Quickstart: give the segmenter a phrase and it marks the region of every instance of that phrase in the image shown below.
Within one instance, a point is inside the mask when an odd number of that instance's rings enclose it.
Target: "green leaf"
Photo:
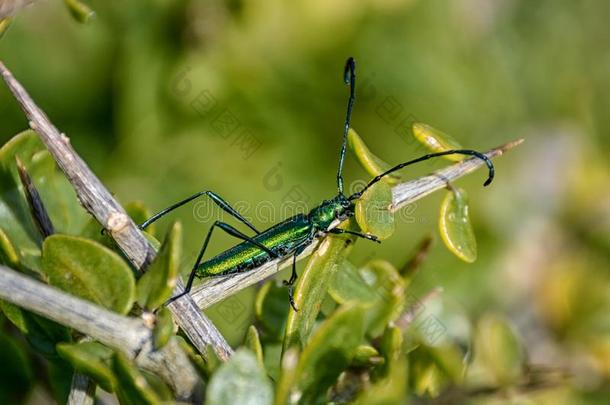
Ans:
[[[88,23],[94,16],[95,18],[95,13],[90,7],[78,0],[64,0],[65,3],[70,13],[75,19],[77,21],[81,23]]]
[[[439,219],[439,228],[442,239],[448,249],[459,258],[464,261],[470,263],[474,262],[477,257],[477,247],[475,234],[470,220],[468,198],[465,190],[457,188],[453,188],[447,194],[441,204]]]
[[[137,287],[138,303],[143,307],[151,310],[156,308],[163,304],[171,297],[178,278],[181,252],[182,248],[182,226],[178,223],[174,223],[169,230],[161,247],[156,257],[146,272],[138,281]]]
[[[265,368],[269,377],[273,379],[273,381],[278,381],[280,377],[281,372],[282,350],[282,345],[279,343],[270,343],[264,345],[264,362]]]
[[[383,260],[372,260],[359,270],[346,260],[337,273],[329,289],[329,295],[337,302],[341,304],[352,301],[357,302],[365,306],[366,310],[366,322],[368,335],[375,337],[381,335],[389,322],[396,319],[405,306],[405,293],[406,283],[392,264]]]
[[[454,149],[463,149],[463,147],[451,136],[426,124],[420,123],[414,123],[412,127],[412,131],[415,138],[429,150],[436,153]],[[461,161],[464,157],[460,155],[446,155],[445,158],[454,161]]]
[[[68,328],[34,314],[10,303],[5,301],[0,301],[0,307],[6,318],[18,328],[25,336],[32,346],[52,360],[56,355],[55,347],[58,342],[68,342],[71,340]]]
[[[373,346],[367,345],[360,345],[356,350],[352,362],[352,366],[359,367],[367,367],[373,365],[382,364],[386,361]]]
[[[52,158],[34,132],[27,130],[15,136],[0,148],[0,223],[3,231],[14,247],[19,257],[19,270],[40,272],[40,253],[41,237],[32,219],[29,207],[17,171],[15,159],[17,155],[23,163],[31,177],[34,185],[38,190],[57,232],[61,233],[78,234],[89,217],[80,205],[70,184],[58,170]]]
[[[20,269],[26,268],[31,270],[38,271],[40,267],[39,263],[41,238],[31,218],[28,204],[22,192],[22,188],[17,171],[15,160],[16,155],[26,164],[32,162],[37,154],[45,150],[35,132],[27,130],[17,135],[3,145],[0,149],[0,225],[5,236],[14,246],[19,257]]]
[[[26,318],[25,311],[19,307],[13,304],[6,301],[0,300],[0,307],[2,311],[6,317],[12,323],[23,333],[28,333],[28,326]]]
[[[2,37],[6,32],[11,24],[12,20],[11,18],[2,18],[4,19],[0,19],[0,40]]]
[[[230,405],[234,404],[253,405],[264,405],[271,404],[273,400],[273,391],[271,383],[267,377],[264,370],[257,361],[256,356],[246,349],[243,348],[236,351],[229,361],[223,364],[213,375],[208,385],[206,399],[206,403],[210,405]]]
[[[406,395],[407,365],[406,357],[403,348],[403,342],[401,330],[395,327],[389,327],[385,332],[381,340],[381,344],[380,351],[385,361],[381,364],[380,371],[375,374],[372,385],[357,398],[356,404],[370,405],[383,404],[396,404],[404,402]]]
[[[125,210],[128,216],[137,224],[141,224],[151,217],[151,213],[144,203],[140,201],[133,201],[125,204]],[[153,223],[146,228],[145,232],[151,235],[155,236],[156,223]]]
[[[260,367],[264,369],[263,351],[259,336],[258,331],[254,325],[251,325],[248,329],[246,334],[246,338],[244,344],[247,348],[251,350],[255,355]]]
[[[9,404],[27,403],[26,396],[34,382],[33,377],[33,373],[28,356],[23,346],[22,342],[4,333],[0,335],[0,363],[2,366],[0,369],[0,381],[3,381],[0,385],[0,403]]]
[[[309,404],[326,402],[326,392],[337,380],[339,376],[351,363],[363,338],[364,330],[364,308],[358,304],[350,303],[341,307],[329,318],[320,325],[304,349],[297,363],[294,349],[287,350],[283,364],[281,378],[278,385],[275,404],[285,404],[300,403]]]
[[[208,377],[208,372],[207,365],[205,361],[201,355],[194,349],[192,345],[185,340],[185,339],[178,335],[174,337],[180,347],[185,353],[188,357],[191,362],[195,367],[200,376],[204,377]]]
[[[354,130],[350,128],[348,134],[348,145],[364,169],[372,176],[376,176],[381,174],[390,169],[392,166],[385,162],[370,151],[364,142]],[[392,173],[381,179],[388,184],[393,185],[398,183],[401,179],[399,175],[394,173]]]
[[[310,258],[305,268],[299,278],[294,293],[294,300],[299,312],[290,310],[288,314],[284,344],[284,350],[294,345],[303,347],[308,340],[326,294],[334,273],[338,270],[353,244],[353,237],[334,235],[325,238]]]
[[[218,356],[212,345],[206,346],[205,365],[205,371],[208,376],[212,376],[223,363],[223,362]]]
[[[468,383],[474,385],[499,385],[506,386],[518,381],[523,371],[524,355],[519,339],[505,319],[495,314],[486,314],[478,321],[474,338],[473,357],[472,365],[468,368],[467,379]]]
[[[113,392],[116,385],[116,379],[111,368],[111,362],[114,351],[112,349],[97,342],[84,342],[75,344],[61,343],[57,345],[57,351],[59,355],[67,361],[78,371],[90,377],[103,389],[109,392]]]
[[[380,182],[370,187],[355,204],[355,217],[358,224],[363,232],[377,236],[381,240],[386,239],[392,235],[395,229],[394,214],[388,209],[392,203],[392,192],[390,186],[384,183]]]
[[[170,338],[174,333],[174,324],[171,312],[167,307],[162,307],[156,314],[156,318],[155,325],[153,331],[153,337],[154,347],[157,349],[164,347],[168,342]]]
[[[121,257],[107,248],[95,242],[82,238],[63,235],[53,235],[45,239],[43,246],[43,269],[51,284],[63,290],[122,314],[126,314],[133,305],[135,290],[135,282],[132,272],[129,267]]]
[[[18,268],[19,264],[19,257],[15,248],[12,244],[5,232],[0,228],[0,263],[3,263],[10,267],[14,268]]]
[[[286,287],[277,285],[277,283],[271,281],[264,284],[257,293],[255,303],[255,314],[258,324],[260,324],[265,334],[266,338],[277,342],[281,341],[285,328],[288,311],[292,310],[288,302],[288,292]]]
[[[367,335],[374,337],[378,336],[383,333],[388,323],[396,319],[403,310],[406,304],[405,291],[405,282],[395,267],[390,263],[384,260],[372,260],[359,270],[362,277],[374,292],[376,296],[376,300],[367,313]]]
[[[112,361],[112,368],[115,374],[117,380],[116,391],[118,397],[121,404],[137,405],[152,404],[150,405],[160,404],[161,400],[156,394],[147,381],[143,374],[127,359],[125,355],[119,352],[115,352]]]
[[[328,293],[338,304],[343,304],[349,301],[355,301],[364,304],[371,304],[377,301],[378,297],[375,291],[365,280],[358,269],[349,261],[345,260],[340,267],[333,278],[329,287]]]

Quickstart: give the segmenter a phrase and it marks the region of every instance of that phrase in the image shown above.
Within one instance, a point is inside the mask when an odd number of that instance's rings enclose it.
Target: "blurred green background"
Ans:
[[[489,311],[507,318],[520,336],[531,363],[569,370],[572,377],[553,399],[574,398],[604,401],[610,378],[610,262],[610,166],[607,155],[610,145],[610,61],[610,2],[555,0],[486,0],[252,1],[152,1],[108,2],[89,0],[98,17],[84,26],[73,20],[59,1],[40,2],[21,11],[0,41],[0,57],[116,196],[123,202],[140,200],[155,211],[199,190],[212,189],[239,207],[261,229],[283,219],[287,203],[299,199],[310,207],[335,193],[335,175],[347,94],[342,81],[343,64],[348,55],[357,58],[357,98],[352,125],[377,155],[394,164],[422,154],[409,132],[411,122],[422,121],[453,135],[466,147],[484,150],[521,137],[526,143],[497,160],[497,179],[489,189],[482,189],[482,171],[457,182],[469,191],[472,216],[479,246],[479,260],[471,265],[458,261],[438,240],[413,286],[419,295],[439,285],[445,292],[433,310],[446,327],[448,338],[468,340],[473,322]],[[376,256],[402,266],[423,237],[436,231],[441,192],[410,205],[401,215],[396,234],[379,247],[360,242],[352,257],[357,264]],[[221,303],[208,311],[233,344],[240,342],[251,319],[254,289],[247,290],[223,308]],[[183,222],[190,255],[183,260],[188,268],[217,212],[200,204],[180,210],[174,216]],[[27,127],[26,120],[6,88],[0,85],[0,143]],[[348,185],[368,177],[350,155],[346,167]],[[447,163],[440,160],[404,171],[404,178],[415,178]],[[215,234],[216,253],[234,241]]]

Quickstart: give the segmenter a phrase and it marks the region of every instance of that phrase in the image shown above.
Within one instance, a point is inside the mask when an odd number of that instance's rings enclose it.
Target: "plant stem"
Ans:
[[[72,380],[69,397],[67,403],[69,405],[93,405],[95,401],[96,384],[90,378],[85,375],[75,372]]]
[[[176,342],[172,340],[160,350],[154,349],[152,332],[141,319],[125,317],[105,309],[90,302],[73,296],[53,287],[19,273],[7,267],[0,265],[0,298],[66,326],[73,328],[108,346],[125,353],[141,367],[157,374],[169,383],[178,398],[188,399],[195,395],[199,384],[199,379],[187,356],[180,350]]]

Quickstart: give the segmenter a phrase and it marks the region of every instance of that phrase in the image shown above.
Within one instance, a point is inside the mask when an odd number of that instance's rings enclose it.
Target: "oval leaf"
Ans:
[[[426,124],[420,123],[414,123],[412,127],[412,131],[415,138],[429,150],[436,153],[454,149],[463,149],[463,147],[451,136]],[[464,157],[460,155],[446,155],[445,158],[454,161],[461,161]]]
[[[83,343],[73,344],[62,343],[57,345],[57,351],[60,356],[66,360],[78,371],[92,378],[103,389],[109,392],[113,392],[116,380],[111,369],[111,361],[113,353],[112,349],[97,342],[81,342]]]
[[[265,371],[259,364],[254,354],[246,349],[239,349],[231,358],[228,362],[223,364],[213,375],[207,388],[206,403],[212,405],[242,404],[247,405],[267,405],[272,403],[273,397],[273,392],[271,383],[267,377]]]
[[[82,238],[63,235],[53,235],[44,240],[42,264],[43,270],[48,277],[50,284],[70,293],[98,304],[119,313],[125,314],[129,311],[133,304],[135,293],[135,284],[132,272],[123,259],[115,253],[98,243]]]
[[[384,183],[380,182],[375,184],[366,191],[356,203],[355,212],[355,217],[358,224],[362,231],[376,236],[381,240],[386,239],[393,234],[395,229],[394,214],[388,209],[392,203],[392,192],[390,186]]]
[[[453,188],[445,197],[441,205],[439,220],[439,228],[442,239],[449,250],[462,260],[466,262],[471,263],[475,261],[477,257],[477,246],[474,231],[470,219],[469,212],[468,197],[464,189]]]
[[[138,281],[137,287],[138,303],[143,307],[151,310],[156,308],[163,304],[171,297],[178,278],[182,241],[182,226],[178,223],[174,223],[168,232],[162,245],[156,257],[146,272]]]
[[[390,169],[392,166],[380,159],[370,151],[364,142],[354,130],[350,128],[348,134],[348,146],[353,152],[361,166],[372,176],[376,176],[381,174]],[[391,185],[397,184],[401,179],[400,175],[392,173],[383,178],[383,181]]]

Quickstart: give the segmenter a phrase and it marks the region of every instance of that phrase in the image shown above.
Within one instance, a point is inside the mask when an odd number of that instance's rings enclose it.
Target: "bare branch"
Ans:
[[[272,261],[250,271],[234,275],[221,276],[204,279],[199,285],[193,288],[192,296],[201,308],[206,308],[222,300],[255,283],[265,279],[275,274],[292,263],[291,258]],[[459,162],[443,169],[437,171],[430,175],[394,186],[392,190],[393,196],[393,203],[389,210],[394,211],[427,195],[446,186],[447,181],[453,181],[472,172],[484,165],[483,161],[477,158],[471,158]],[[492,149],[484,154],[490,158],[494,158],[519,145],[524,140],[519,140]],[[320,241],[318,239],[299,256],[298,261],[310,255],[317,247]],[[340,225],[338,221],[334,226]]]
[[[0,266],[0,298],[66,326],[73,328],[110,347],[121,351],[135,360],[139,366],[157,374],[170,384],[178,398],[185,399],[191,398],[195,394],[199,381],[197,374],[186,355],[179,348],[173,339],[159,351],[154,348],[152,332],[141,319],[125,317],[67,293],[21,274],[5,266]]]
[[[67,403],[69,405],[93,405],[95,401],[96,384],[90,378],[85,375],[75,372],[72,380],[69,397]]]
[[[70,145],[69,138],[59,132],[46,115],[34,102],[19,82],[15,79],[7,68],[0,61],[0,71],[6,83],[30,121],[30,127],[37,132],[74,188],[81,203],[89,213],[95,217],[108,231],[129,260],[137,269],[144,270],[157,253],[125,211]],[[169,306],[176,321],[203,356],[207,355],[206,346],[211,345],[221,359],[227,359],[232,353],[232,349],[209,319],[204,316],[189,296],[176,301]],[[183,290],[183,284],[179,281],[174,292],[178,296]]]

